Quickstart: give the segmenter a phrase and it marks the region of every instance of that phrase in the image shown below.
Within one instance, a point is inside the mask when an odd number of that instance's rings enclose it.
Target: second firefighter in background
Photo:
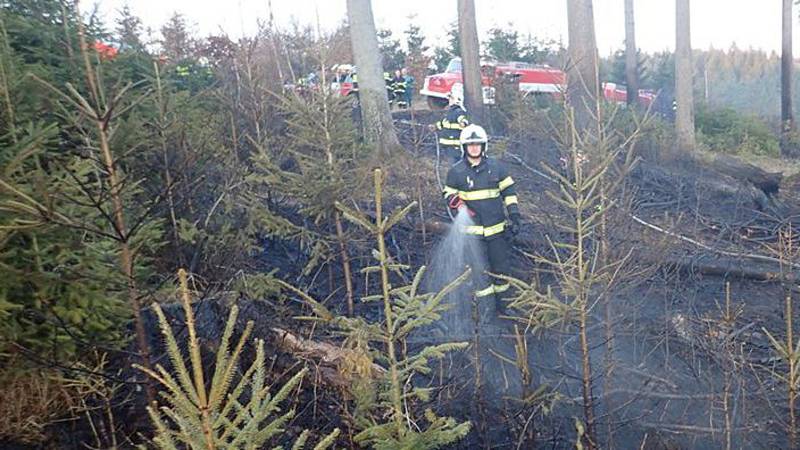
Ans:
[[[462,152],[460,138],[461,132],[468,126],[470,122],[463,104],[463,87],[459,84],[455,84],[448,95],[449,106],[444,118],[431,125],[431,130],[437,131],[438,137],[438,146],[444,155],[450,155],[453,161],[457,162],[462,159]]]
[[[503,164],[487,156],[488,136],[483,128],[475,124],[465,127],[460,134],[461,160],[449,170],[443,192],[450,208],[455,211],[464,208],[472,215],[474,225],[467,226],[462,231],[481,240],[488,263],[488,273],[500,275],[510,275],[511,239],[518,232],[520,221],[518,202],[514,181]],[[488,307],[502,313],[506,311],[504,299],[510,287],[507,282],[490,276],[484,285],[477,287],[475,294],[479,301],[483,299],[489,302]]]

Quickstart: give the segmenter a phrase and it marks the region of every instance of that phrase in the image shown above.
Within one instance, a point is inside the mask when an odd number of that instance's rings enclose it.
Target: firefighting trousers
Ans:
[[[504,232],[489,239],[481,239],[488,266],[485,270],[491,274],[502,275],[511,275],[511,245],[508,234]],[[504,301],[508,293],[510,286],[508,282],[490,275],[481,277],[480,283],[477,287],[475,294],[479,304],[483,304],[487,310],[492,310],[503,313],[505,310],[506,305]]]

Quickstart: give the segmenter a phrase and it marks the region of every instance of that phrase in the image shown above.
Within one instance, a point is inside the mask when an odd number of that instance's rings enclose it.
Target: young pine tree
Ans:
[[[200,345],[197,337],[186,273],[182,268],[179,272],[181,296],[189,337],[188,348],[190,365],[187,366],[172,329],[158,303],[154,307],[166,344],[173,372],[169,372],[160,364],[153,369],[137,366],[165,389],[161,394],[168,406],[148,406],[148,412],[156,428],[154,442],[160,449],[169,450],[184,448],[199,450],[220,448],[231,449],[250,449],[261,448],[283,433],[283,426],[295,415],[293,410],[281,414],[280,405],[298,385],[308,370],[299,371],[272,396],[268,382],[263,340],[256,340],[256,356],[249,368],[239,377],[239,360],[253,326],[250,321],[235,346],[231,348],[231,338],[239,309],[233,305],[216,356],[212,378],[206,383]],[[339,433],[337,429],[320,441],[314,450],[323,450],[330,447]],[[293,445],[292,450],[303,450],[309,433],[305,430]]]
[[[147,274],[150,267],[146,257],[160,239],[159,223],[146,215],[150,201],[132,207],[141,190],[134,181],[136,176],[124,177],[120,147],[130,150],[129,144],[111,138],[119,119],[136,107],[138,99],[131,95],[131,85],[111,93],[105,90],[87,42],[85,26],[62,20],[61,35],[81,49],[65,64],[83,68],[74,72],[83,76],[63,85],[61,68],[45,66],[49,60],[43,52],[54,50],[34,47],[19,49],[20,34],[11,38],[4,27],[9,22],[19,28],[43,28],[52,32],[56,24],[39,22],[46,16],[15,14],[17,4],[0,16],[0,57],[4,126],[1,132],[0,172],[0,275],[0,309],[5,310],[2,332],[8,341],[34,352],[48,350],[47,354],[58,358],[73,354],[81,346],[118,341],[131,310],[136,310],[141,299],[135,288],[135,279]],[[63,18],[79,17],[76,11],[64,10]],[[123,220],[135,217],[131,227]],[[29,70],[34,76],[23,76]]]
[[[359,160],[364,154],[364,147],[358,144],[347,101],[328,89],[324,88],[305,97],[292,92],[280,98],[280,107],[287,125],[287,146],[279,153],[276,149],[260,146],[253,158],[255,170],[252,180],[264,182],[274,192],[298,201],[299,211],[308,222],[320,227],[317,232],[323,239],[316,241],[312,262],[321,257],[338,257],[344,272],[348,314],[353,315],[353,304],[354,292],[348,244],[350,237],[345,231],[340,211],[334,206],[338,202],[344,202],[358,195],[363,185],[364,177],[359,174]]]
[[[438,417],[432,410],[423,411],[424,422],[414,407],[414,402],[428,400],[430,389],[414,386],[413,377],[430,372],[429,361],[442,358],[448,352],[465,348],[467,343],[447,343],[428,346],[416,351],[400,352],[400,345],[411,333],[440,319],[446,307],[442,303],[446,296],[469,276],[469,270],[436,293],[423,293],[419,291],[425,268],[421,268],[415,275],[411,284],[398,286],[392,283],[409,267],[394,262],[385,245],[385,238],[390,229],[406,216],[415,205],[411,204],[385,217],[382,208],[383,179],[381,170],[376,168],[374,175],[376,219],[373,223],[366,215],[341,205],[337,205],[345,217],[376,238],[377,249],[372,250],[377,265],[362,269],[368,273],[377,273],[380,277],[381,293],[363,298],[363,302],[382,302],[384,321],[380,323],[370,323],[361,318],[336,317],[323,306],[296,289],[290,288],[310,303],[318,318],[331,323],[347,336],[345,345],[362,356],[354,359],[353,374],[357,379],[353,390],[356,397],[356,425],[362,430],[355,437],[356,441],[376,449],[436,449],[453,443],[464,437],[470,429],[470,422],[459,423],[451,418]],[[373,361],[386,370],[369,371]]]

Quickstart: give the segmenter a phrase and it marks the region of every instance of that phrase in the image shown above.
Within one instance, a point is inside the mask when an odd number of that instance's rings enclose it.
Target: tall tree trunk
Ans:
[[[568,83],[567,94],[570,104],[575,112],[575,125],[579,131],[585,130],[599,119],[599,102],[598,57],[595,36],[592,0],[567,0],[568,12],[568,26],[569,40],[567,78]]]
[[[693,68],[690,27],[690,0],[676,0],[676,41],[675,64],[675,74],[676,118],[676,130],[677,138],[676,143],[678,154],[685,154],[695,151],[695,139],[693,95]]]
[[[792,100],[793,53],[792,44],[792,22],[793,18],[792,11],[793,0],[783,0],[782,7],[782,38],[781,77],[781,109],[782,127],[781,146],[783,156],[789,156],[793,153],[790,147],[790,137],[795,127]]]
[[[638,101],[639,80],[638,73],[638,58],[635,37],[634,0],[625,0],[625,31],[626,53],[626,74],[627,96],[627,103],[634,106]]]
[[[378,46],[377,35],[370,0],[347,0],[347,7],[352,49],[358,72],[359,96],[361,106],[362,126],[366,141],[377,146],[381,154],[389,154],[394,148],[399,147],[399,142],[393,126],[383,74],[381,58]]]
[[[458,16],[459,36],[461,52],[463,84],[464,88],[465,106],[471,117],[471,121],[483,125],[486,119],[483,102],[482,87],[482,81],[479,56],[479,44],[475,14],[474,0],[458,0]]]

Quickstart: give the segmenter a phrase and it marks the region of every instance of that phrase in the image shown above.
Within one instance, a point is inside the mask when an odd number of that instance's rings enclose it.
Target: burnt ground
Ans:
[[[794,285],[773,279],[780,269],[774,262],[735,256],[741,254],[770,255],[767,246],[775,246],[777,230],[800,215],[800,182],[786,179],[781,192],[768,196],[701,163],[685,163],[666,166],[643,160],[630,174],[624,188],[625,203],[610,220],[609,239],[615,254],[630,255],[622,281],[609,293],[608,312],[599,306],[592,310],[589,334],[599,439],[609,448],[724,448],[727,418],[733,448],[786,448],[784,387],[773,374],[784,369],[781,360],[776,359],[764,330],[783,337],[784,293]],[[429,405],[439,413],[474,423],[469,436],[451,448],[573,448],[576,438],[575,418],[582,418],[580,349],[575,328],[564,325],[525,334],[531,378],[524,387],[514,360],[513,330],[507,321],[491,320],[482,330],[476,347],[484,368],[481,389],[475,389],[475,336],[460,336],[473,345],[435,365],[431,379],[421,377],[415,382],[440,386]],[[318,341],[337,342],[337,336],[291,318],[306,311],[299,300],[270,298],[251,300],[216,294],[196,303],[198,329],[208,355],[216,348],[230,303],[235,300],[240,308],[239,330],[248,319],[256,322],[254,337],[265,338],[272,382],[279,383],[304,364],[311,366],[314,379],[290,401],[298,413],[288,427],[292,433],[308,427],[320,434],[337,427],[348,428],[342,391],[324,381],[331,368],[314,356],[289,352],[272,329],[276,324]],[[388,250],[401,262],[417,267],[429,263],[440,236],[436,223],[448,220],[440,204],[434,166],[433,138],[416,124],[432,122],[435,112],[396,113],[406,155],[400,155],[389,172],[387,200],[389,210],[417,199],[421,205],[387,236]],[[555,285],[555,278],[524,254],[547,254],[546,236],[556,241],[560,236],[553,223],[560,212],[545,193],[558,187],[536,172],[543,162],[557,168],[560,154],[553,142],[532,137],[505,142],[503,157],[518,185],[525,224],[515,246],[514,264],[517,278]],[[264,272],[278,269],[278,275],[343,313],[344,295],[342,270],[335,259],[304,276],[301,272],[308,255],[295,244],[267,239],[257,263]],[[143,412],[140,375],[125,370],[115,377],[126,381],[115,397],[116,415],[133,441],[150,426]],[[357,270],[371,263],[369,238],[355,234],[351,242],[357,297],[377,292],[377,280],[360,275]],[[79,441],[92,436],[84,423],[57,425],[58,448],[79,448]],[[150,336],[154,357],[164,361],[163,345],[150,315]],[[382,313],[373,304],[357,303],[356,314],[379,321]],[[181,309],[172,305],[166,309],[176,329],[185,336]],[[444,339],[427,332],[408,344],[410,350]],[[352,448],[351,436],[344,432],[338,446]],[[672,235],[638,224],[632,216],[663,229]],[[118,360],[115,367],[127,367],[128,360]],[[371,211],[372,205],[365,201],[361,210]],[[251,362],[252,354],[244,355],[243,364]],[[721,320],[729,309],[730,321]],[[728,287],[731,304],[725,304]]]
[[[590,334],[600,440],[616,448],[717,448],[725,445],[726,416],[733,446],[747,448],[786,448],[784,425],[787,415],[785,388],[773,375],[785,369],[775,355],[764,330],[783,337],[785,293],[797,285],[776,280],[782,269],[777,262],[740,255],[776,256],[778,230],[792,223],[795,234],[800,213],[796,178],[785,180],[779,192],[765,192],[704,162],[685,161],[663,166],[644,157],[630,174],[623,190],[624,205],[611,218],[609,241],[618,255],[630,253],[629,272],[610,295],[608,318],[612,339],[603,325],[606,312],[599,306],[592,311],[595,325]],[[489,418],[459,448],[519,448],[532,444],[519,438],[528,418],[536,417],[536,447],[571,448],[575,441],[574,417],[582,417],[579,348],[575,329],[547,330],[527,339],[529,360],[534,379],[527,392],[542,387],[560,397],[552,414],[546,415],[508,400],[521,394],[513,365],[489,354],[487,365],[505,368],[483,398],[487,412],[476,419]],[[552,142],[531,138],[524,142],[506,142],[503,158],[517,182],[526,224],[517,242],[517,275],[526,280],[538,275],[543,285],[555,281],[521,253],[548,254],[545,236],[558,240],[552,218],[560,213],[545,193],[558,187],[535,171],[545,165],[559,166],[559,150]],[[499,326],[500,338],[487,342],[498,352],[515,359],[509,324]],[[665,230],[659,232],[638,222],[634,218]],[[477,411],[458,407],[453,411]],[[727,291],[731,302],[726,306]]]

